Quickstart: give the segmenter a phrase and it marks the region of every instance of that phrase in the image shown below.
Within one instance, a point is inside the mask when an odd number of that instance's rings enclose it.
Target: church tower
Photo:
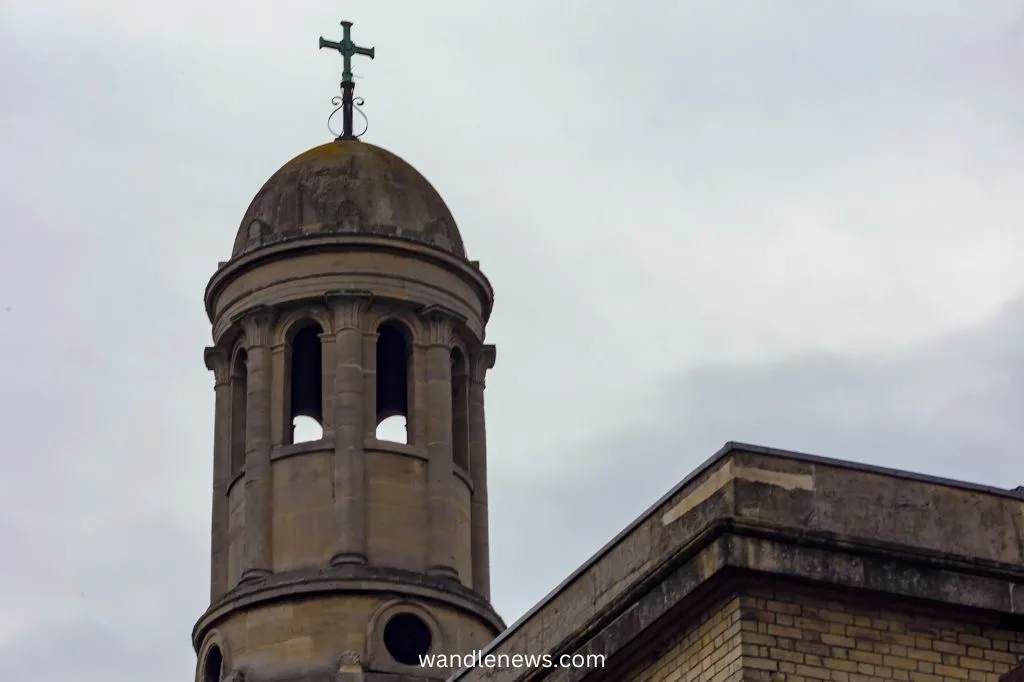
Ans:
[[[320,42],[342,53],[345,130],[338,139],[298,155],[270,177],[243,214],[230,259],[218,267],[204,293],[214,341],[204,354],[216,384],[210,606],[193,629],[193,642],[198,654],[196,682],[394,682],[445,678],[452,670],[421,667],[421,655],[467,653],[488,644],[505,626],[490,605],[484,383],[496,349],[483,341],[494,293],[477,262],[468,260],[457,225],[441,196],[418,171],[393,153],[359,140],[352,133],[351,55],[374,53],[351,43],[347,21],[341,43]],[[303,440],[296,425],[315,422],[315,432]],[[406,426],[384,432],[377,427],[397,420]]]

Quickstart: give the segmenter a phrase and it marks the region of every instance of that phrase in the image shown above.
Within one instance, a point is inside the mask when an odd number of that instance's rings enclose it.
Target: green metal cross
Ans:
[[[319,48],[322,49],[326,47],[337,51],[343,56],[343,68],[342,83],[353,83],[353,78],[351,67],[351,58],[355,55],[363,55],[373,59],[375,49],[357,46],[350,37],[352,22],[342,20],[341,25],[343,28],[343,39],[339,42],[335,42],[326,40],[321,36],[319,40]]]

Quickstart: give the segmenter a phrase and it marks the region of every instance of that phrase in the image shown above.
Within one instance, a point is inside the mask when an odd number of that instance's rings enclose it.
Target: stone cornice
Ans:
[[[439,249],[415,242],[406,242],[398,239],[355,235],[337,235],[329,237],[305,238],[292,242],[284,242],[261,248],[236,259],[223,262],[208,282],[204,297],[208,318],[215,323],[213,303],[222,288],[239,273],[266,263],[288,258],[298,254],[311,252],[364,250],[397,253],[412,256],[431,263],[457,274],[475,288],[481,300],[484,323],[489,319],[493,305],[494,291],[489,281],[480,270],[469,262],[455,257]]]
[[[234,318],[233,322],[241,326],[245,337],[245,344],[247,349],[269,346],[271,342],[272,326],[276,318],[276,311],[266,306],[260,306],[242,312]]]
[[[602,594],[597,582],[584,591],[588,600],[551,600],[550,611],[542,609],[512,626],[482,653],[514,653],[525,647],[537,654],[600,654],[610,659],[640,641],[649,641],[643,631],[671,612],[695,613],[694,602],[724,591],[740,591],[747,579],[762,585],[766,580],[848,590],[888,600],[912,601],[935,608],[982,612],[1024,620],[1024,603],[1014,599],[1014,593],[1024,589],[1024,567],[978,567],[960,557],[923,556],[891,547],[885,548],[835,539],[832,543],[811,540],[790,529],[758,527],[721,521],[707,528],[656,569],[638,576],[616,595]],[[554,681],[577,682],[586,677],[587,669],[566,670],[543,679]],[[532,678],[530,671],[509,671],[487,679],[491,682],[519,682]],[[462,670],[450,680],[481,680],[472,670]]]
[[[487,344],[470,353],[470,378],[471,382],[485,385],[486,373],[495,366],[496,358],[496,346]]]
[[[207,369],[214,372],[215,387],[228,385],[230,378],[230,359],[227,352],[223,348],[217,347],[206,347],[204,350],[204,361]]]
[[[193,629],[192,637],[194,647],[198,650],[207,632],[223,619],[233,613],[276,601],[307,598],[317,595],[365,593],[380,593],[439,602],[472,616],[487,624],[497,636],[506,626],[487,601],[471,590],[454,581],[434,578],[428,575],[395,569],[352,564],[343,566],[302,569],[273,574],[258,582],[240,585],[229,591],[203,614]]]
[[[1007,491],[764,448],[730,443],[662,498],[499,637],[484,653],[514,649],[540,627],[553,646],[576,637],[574,624],[596,622],[616,604],[628,604],[636,595],[657,587],[667,571],[687,560],[724,534],[742,539],[730,546],[731,566],[778,574],[780,579],[815,580],[895,595],[902,594],[949,605],[971,606],[1009,614],[1024,614],[1024,600],[1012,600],[1013,591],[1024,584],[1024,544],[1021,539],[1024,499]]]

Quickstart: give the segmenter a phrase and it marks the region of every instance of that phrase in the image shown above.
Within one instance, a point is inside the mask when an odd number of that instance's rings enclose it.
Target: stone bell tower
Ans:
[[[455,221],[438,192],[412,166],[390,152],[350,137],[319,146],[291,159],[264,184],[243,216],[229,261],[221,264],[207,286],[205,300],[214,338],[204,357],[216,383],[210,606],[194,627],[198,682],[237,680],[390,682],[445,678],[452,670],[421,667],[420,655],[466,653],[487,645],[505,626],[490,606],[484,380],[495,359],[495,347],[483,343],[494,292],[475,261],[468,260]],[[381,421],[405,419],[405,438],[377,433]],[[300,443],[293,426],[303,419],[323,429]]]

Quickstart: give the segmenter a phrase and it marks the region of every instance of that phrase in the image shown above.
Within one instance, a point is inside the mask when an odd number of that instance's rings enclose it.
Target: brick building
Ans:
[[[996,682],[1024,657],[1024,605],[1017,586],[1022,578],[1024,502],[1013,492],[741,444],[729,444],[625,530],[480,654],[484,663],[451,678],[463,682],[528,680],[628,680],[638,682],[808,681],[862,682],[883,680]],[[548,653],[553,667],[543,670],[513,667],[511,655]]]

